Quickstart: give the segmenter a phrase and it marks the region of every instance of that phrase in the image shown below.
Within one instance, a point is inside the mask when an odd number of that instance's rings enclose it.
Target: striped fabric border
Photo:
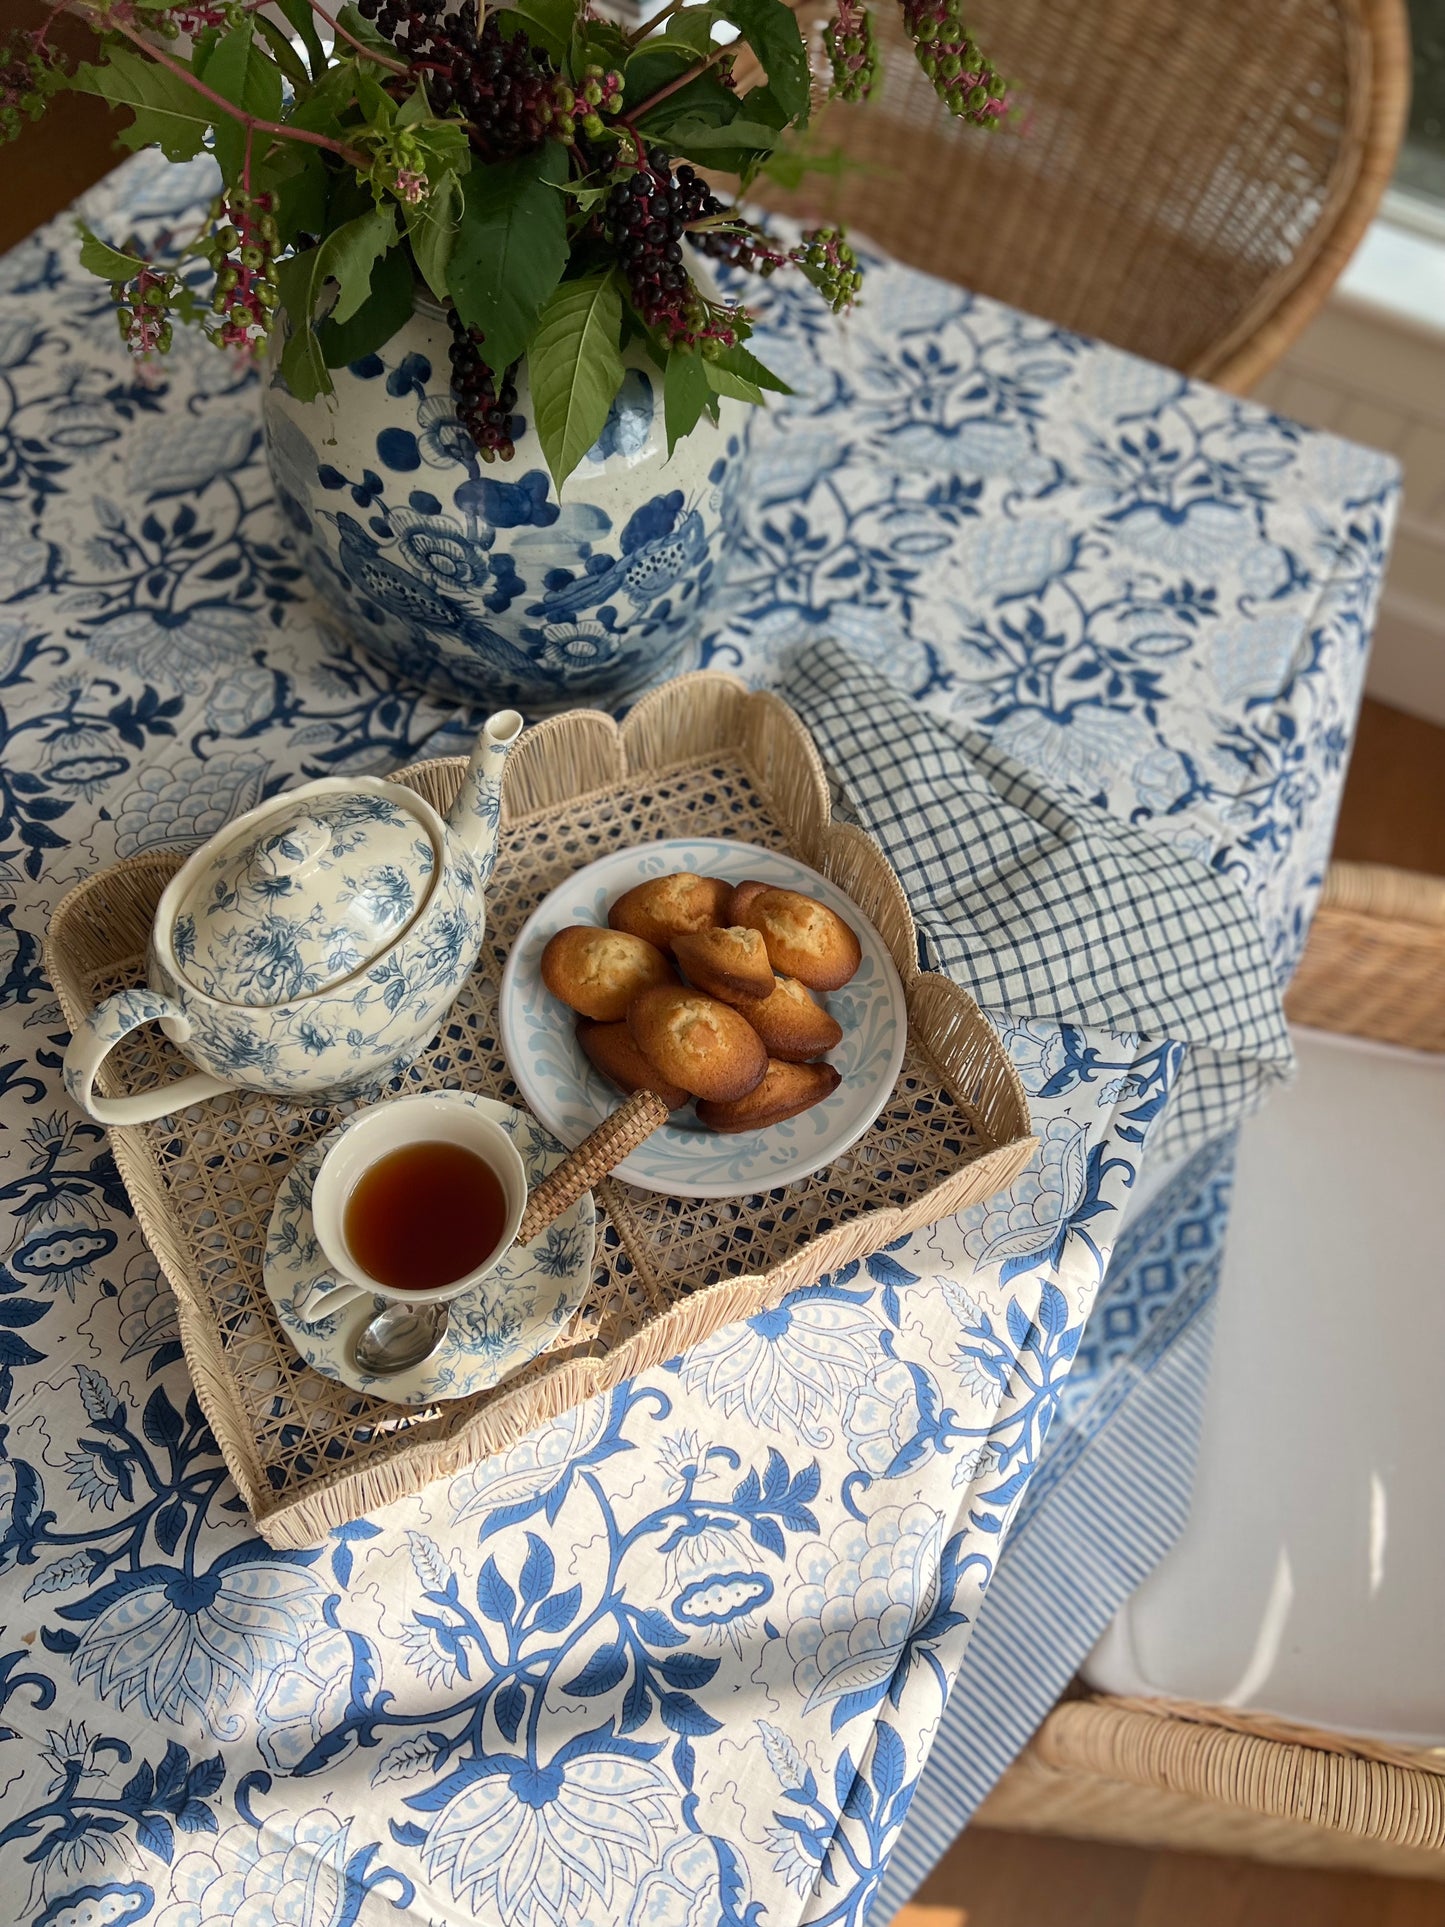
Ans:
[[[868,1919],[868,1927],[885,1927],[954,1841],[995,1782],[1028,1741],[1126,1596],[1136,1588],[1177,1538],[1188,1512],[1210,1354],[1235,1139],[1232,1134],[1196,1155],[1119,1243],[1110,1280],[1117,1296],[1136,1268],[1153,1263],[1179,1219],[1210,1214],[1212,1235],[1133,1353],[1107,1374],[1093,1399],[1051,1437],[987,1591],[979,1620]],[[1107,1285],[1095,1315],[1112,1295]]]

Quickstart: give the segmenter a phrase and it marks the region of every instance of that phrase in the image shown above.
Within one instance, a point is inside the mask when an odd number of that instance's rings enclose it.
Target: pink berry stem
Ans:
[[[368,46],[339,23],[337,19],[315,0],[308,0],[312,13],[324,22],[337,38],[347,43],[362,56],[395,73],[404,74],[408,72],[407,64],[383,54]]]
[[[363,173],[369,166],[366,157],[350,146],[320,134],[250,115],[208,87],[180,62],[173,59],[114,15],[104,18],[82,0],[70,0],[69,9],[98,31],[115,31],[130,41],[148,57],[180,79],[202,98],[250,131],[302,142],[334,153]]]

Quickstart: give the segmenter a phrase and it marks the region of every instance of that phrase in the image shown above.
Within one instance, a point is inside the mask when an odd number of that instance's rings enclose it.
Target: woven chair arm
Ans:
[[[1376,865],[1332,864],[1300,967],[1286,997],[1286,1012],[1294,1024],[1431,1052],[1445,1052],[1445,881]]]
[[[1445,1778],[1434,1770],[1348,1754],[1184,1718],[1103,1699],[1063,1703],[1048,1717],[1031,1746],[1031,1756],[1052,1769],[1183,1795],[1277,1819],[1295,1821],[1413,1848],[1445,1850]]]

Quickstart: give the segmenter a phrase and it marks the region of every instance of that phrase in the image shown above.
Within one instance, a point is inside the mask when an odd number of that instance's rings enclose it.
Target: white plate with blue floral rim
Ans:
[[[358,1392],[371,1393],[401,1405],[419,1405],[467,1396],[490,1388],[543,1351],[573,1317],[589,1287],[594,1253],[595,1211],[591,1193],[585,1194],[528,1247],[514,1247],[481,1285],[451,1301],[448,1331],[440,1351],[410,1371],[382,1379],[360,1372],[350,1356],[355,1339],[377,1304],[370,1295],[308,1325],[294,1310],[316,1276],[327,1268],[314,1233],[310,1199],[316,1171],[344,1124],[302,1154],[282,1184],[269,1224],[263,1264],[263,1280],[283,1329],[304,1360],[316,1370]],[[469,1092],[466,1099],[509,1132],[524,1162],[530,1189],[567,1154],[554,1136],[523,1111]]]
[[[576,1016],[545,989],[540,976],[540,954],[554,933],[573,924],[606,924],[609,907],[625,890],[651,878],[686,871],[738,883],[751,878],[814,896],[843,916],[858,935],[862,952],[859,970],[847,986],[820,999],[843,1029],[842,1042],[828,1055],[843,1079],[832,1096],[792,1119],[756,1132],[722,1135],[704,1129],[690,1106],[676,1113],[612,1172],[642,1189],[682,1197],[713,1199],[756,1194],[803,1179],[836,1158],[868,1130],[894,1089],[908,1032],[904,989],[885,943],[846,895],[812,869],[783,853],[717,837],[659,841],[603,857],[555,888],[529,917],[514,943],[503,975],[499,1005],[499,1037],[511,1072],[529,1108],[569,1147],[575,1147],[620,1101],[618,1091],[594,1069],[575,1038]]]

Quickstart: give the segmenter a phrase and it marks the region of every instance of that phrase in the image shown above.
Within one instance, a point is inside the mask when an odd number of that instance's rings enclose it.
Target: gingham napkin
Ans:
[[[1294,1067],[1287,1027],[1261,932],[1245,899],[1231,882],[1140,827],[1125,824],[1086,803],[1069,801],[978,732],[952,726],[928,714],[835,642],[806,646],[787,663],[779,692],[807,722],[848,813],[879,841],[899,875],[918,924],[922,965],[954,976],[993,1017],[1037,1018],[1185,1043],[1189,1052],[1152,1148],[1160,1155],[1177,1155],[1229,1128]]]

